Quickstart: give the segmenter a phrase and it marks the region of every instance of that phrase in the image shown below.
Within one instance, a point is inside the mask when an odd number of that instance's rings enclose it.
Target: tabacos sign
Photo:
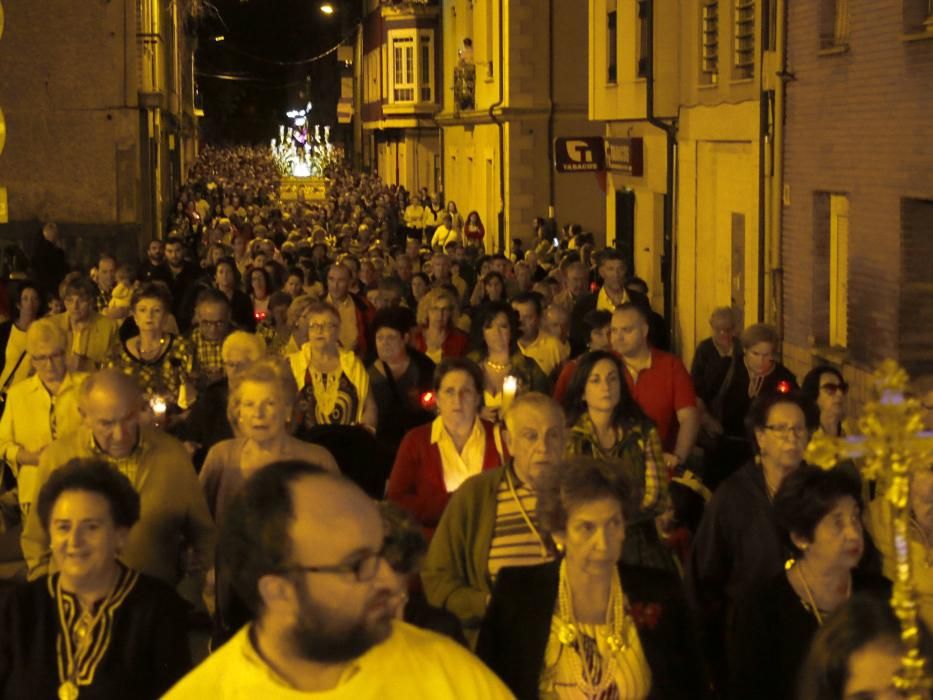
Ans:
[[[603,137],[561,137],[555,139],[554,154],[554,164],[557,172],[599,172],[605,170],[606,161],[604,141]]]

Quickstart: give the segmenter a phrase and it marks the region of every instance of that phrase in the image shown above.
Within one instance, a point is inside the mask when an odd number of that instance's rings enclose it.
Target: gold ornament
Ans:
[[[933,686],[919,648],[918,607],[916,590],[913,582],[908,546],[910,477],[912,472],[927,469],[933,457],[933,434],[922,433],[922,414],[919,402],[903,396],[909,380],[907,373],[892,360],[885,360],[875,373],[873,399],[865,405],[863,414],[852,429],[850,425],[846,431],[856,433],[839,439],[819,432],[810,442],[805,457],[808,462],[828,470],[843,460],[856,459],[864,479],[876,481],[878,492],[890,502],[893,519],[893,549],[896,554],[896,571],[891,604],[901,624],[901,634],[906,650],[895,684],[898,689],[906,692],[911,700],[921,700],[924,690]]]
[[[576,626],[572,623],[565,623],[561,620],[558,633],[558,638],[561,644],[569,646],[569,645],[573,644],[577,636]]]

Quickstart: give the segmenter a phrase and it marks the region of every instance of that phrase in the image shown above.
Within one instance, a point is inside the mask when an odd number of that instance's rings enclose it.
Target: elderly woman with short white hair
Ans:
[[[289,427],[297,395],[297,387],[289,367],[281,359],[269,357],[255,362],[238,374],[232,382],[227,408],[227,415],[236,437],[216,443],[209,452],[199,477],[211,512],[217,524],[221,523],[226,509],[244,481],[259,468],[276,461],[292,459],[310,462],[337,472],[337,464],[325,448],[296,439],[289,434]]]
[[[227,405],[231,386],[236,377],[252,364],[266,355],[266,346],[264,340],[257,335],[243,331],[234,331],[225,339],[221,348],[221,354],[225,376],[220,380],[211,384],[201,393],[184,420],[173,432],[185,443],[196,469],[200,469],[210,448],[219,442],[233,437],[234,433],[225,411],[217,409]]]

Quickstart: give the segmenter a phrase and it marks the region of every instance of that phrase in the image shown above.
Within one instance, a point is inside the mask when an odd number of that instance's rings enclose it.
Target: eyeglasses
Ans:
[[[819,386],[821,391],[825,391],[826,394],[830,396],[834,396],[838,393],[845,395],[848,393],[849,386],[846,382],[839,383],[827,383]]]
[[[806,436],[810,433],[806,426],[794,426],[783,424],[770,424],[765,426],[765,429],[774,433],[782,438],[786,438],[792,435],[797,438],[801,438]]]
[[[339,324],[333,323],[312,323],[308,325],[309,331],[314,332],[329,331],[337,328]]]
[[[280,568],[280,573],[296,572],[307,573],[325,573],[342,575],[352,574],[357,582],[362,583],[371,581],[378,573],[380,562],[385,560],[385,546],[377,552],[372,552],[365,554],[353,562],[342,564],[326,566],[306,566],[296,565]]]
[[[202,326],[212,328],[218,328],[222,327],[227,324],[227,320],[217,320],[199,319],[198,323]]]
[[[66,354],[63,352],[59,352],[46,355],[34,355],[30,357],[32,364],[41,364],[58,360],[62,359]]]

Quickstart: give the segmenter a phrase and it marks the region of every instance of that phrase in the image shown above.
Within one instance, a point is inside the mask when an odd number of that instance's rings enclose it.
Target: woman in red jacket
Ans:
[[[483,224],[477,211],[471,211],[468,215],[463,228],[463,242],[465,246],[471,247],[482,248],[484,244],[485,229]]]
[[[426,537],[431,538],[450,496],[468,477],[501,465],[506,458],[498,428],[478,417],[482,398],[483,377],[478,365],[464,358],[451,358],[443,361],[436,370],[434,388],[439,416],[432,422],[412,429],[403,437],[388,484],[387,498],[411,513],[423,527]]]

